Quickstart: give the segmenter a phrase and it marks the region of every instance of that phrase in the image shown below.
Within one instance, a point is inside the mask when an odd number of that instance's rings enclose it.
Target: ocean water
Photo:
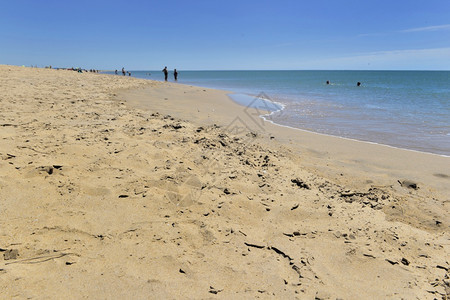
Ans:
[[[259,95],[276,103],[281,110],[272,113],[269,119],[278,124],[324,134],[348,138],[412,150],[450,156],[450,71],[185,71],[179,70],[178,83],[228,90],[238,94],[232,97],[243,106]],[[162,71],[131,71],[132,76],[156,80],[163,80]],[[173,81],[173,75],[170,71],[169,81]],[[361,86],[357,87],[357,82],[361,82]]]

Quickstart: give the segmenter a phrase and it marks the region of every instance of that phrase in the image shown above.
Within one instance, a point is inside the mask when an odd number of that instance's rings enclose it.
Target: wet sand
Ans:
[[[261,111],[244,108],[232,102],[224,91],[117,76],[6,66],[0,66],[0,238],[0,289],[5,298],[71,298],[239,298],[360,299],[401,298],[438,299],[449,293],[449,158],[320,135],[273,125],[258,118]]]

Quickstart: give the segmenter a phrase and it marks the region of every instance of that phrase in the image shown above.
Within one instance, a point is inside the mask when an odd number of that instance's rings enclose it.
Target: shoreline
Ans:
[[[386,144],[368,141],[355,139],[351,138],[334,135],[317,132],[305,129],[294,127],[287,125],[280,124],[265,118],[266,115],[261,115],[261,116],[265,121],[281,127],[285,127],[290,129],[303,131],[306,132],[325,136],[338,138],[351,141],[364,143],[381,146],[387,147],[399,150],[408,151],[424,154],[431,155],[433,155],[446,158],[450,158],[450,155],[439,154],[435,153],[416,150],[398,147]]]
[[[270,112],[271,113],[259,115],[265,121],[273,124],[279,126],[284,127],[295,130],[298,130],[315,134],[331,137],[339,138],[352,141],[365,143],[377,145],[384,146],[400,150],[410,151],[419,153],[426,154],[434,155],[442,157],[450,158],[450,155],[447,155],[430,152],[422,151],[394,146],[386,144],[375,142],[360,140],[352,138],[329,134],[319,132],[291,126],[278,123],[267,118],[273,114],[277,112],[281,111],[285,109],[285,105],[279,102],[273,101],[268,99],[260,98],[273,103],[277,105],[283,107],[279,110]],[[242,94],[248,96],[258,98],[258,95],[246,94]],[[246,108],[246,106],[232,99],[236,103]],[[231,94],[239,94],[241,93],[236,93],[232,92]]]
[[[363,169],[369,170],[363,173],[358,172],[357,178],[363,175],[370,178],[374,174],[370,172],[379,173],[383,168],[385,173],[381,177],[390,174],[390,180],[382,179],[382,184],[393,184],[400,180],[409,180],[418,181],[442,190],[444,195],[450,194],[450,186],[448,188],[450,163],[449,157],[433,153],[423,152],[386,145],[329,135],[283,125],[266,120],[260,117],[260,111],[251,110],[234,101],[227,95],[233,92],[168,82],[162,84],[179,91],[174,93],[171,99],[178,97],[187,93],[184,89],[196,94],[183,102],[170,103],[170,107],[176,107],[172,114],[177,117],[187,119],[195,122],[200,112],[202,105],[209,105],[206,111],[210,110],[208,118],[201,117],[200,120],[211,122],[212,115],[217,118],[220,126],[228,126],[237,118],[247,123],[242,127],[264,133],[266,140],[268,135],[274,135],[278,141],[285,145],[292,146],[293,151],[306,151],[319,161],[324,157],[329,155],[342,164],[348,166],[353,173],[358,167],[358,161],[365,163]],[[161,102],[153,102],[151,106],[147,101],[156,95],[146,95],[145,88],[137,91],[129,91],[131,96],[121,93],[119,95],[134,107],[157,110],[166,106]],[[213,94],[209,100],[201,95],[207,91]],[[429,170],[426,179],[420,170]],[[329,144],[333,144],[337,149],[329,149]],[[320,162],[318,167],[325,168],[324,163]],[[192,109],[192,105],[197,106],[199,111]],[[441,174],[445,177],[437,177],[433,174]],[[255,118],[260,119],[262,123],[255,122]],[[301,140],[307,140],[307,144],[302,144]],[[203,99],[198,102],[195,97]],[[231,114],[226,117],[222,114]],[[410,175],[415,172],[415,176]]]
[[[305,130],[310,132],[322,134],[354,140],[382,145],[390,146],[395,148],[434,154],[446,157],[450,157],[450,153],[443,147],[439,147],[439,144],[433,143],[427,145],[427,136],[423,136],[417,140],[415,140],[413,135],[409,136],[409,141],[398,142],[397,136],[402,136],[401,134],[395,133],[387,137],[383,134],[389,134],[393,131],[379,132],[373,132],[367,131],[368,126],[364,131],[365,135],[364,137],[354,132],[348,136],[343,136],[338,133],[334,133],[329,127],[326,131],[330,131],[332,133],[321,132],[322,130],[316,130],[313,128],[302,128],[291,122],[289,122],[295,126],[282,124],[284,122],[279,122],[275,121],[275,123],[284,126]],[[235,91],[232,92],[235,94],[239,94],[257,97],[258,95],[254,93]],[[199,87],[203,87],[217,89],[221,89],[220,87],[216,87],[212,84],[200,84]],[[439,137],[443,139],[441,143],[445,143],[445,137]],[[303,127],[308,127],[306,123]],[[150,78],[144,78],[150,80]],[[275,103],[277,101],[271,101]],[[403,130],[407,130],[405,127]],[[437,138],[435,135],[433,138]]]
[[[165,299],[245,298],[312,299],[411,298],[429,299],[449,295],[449,237],[448,159],[284,128],[262,120],[258,110],[244,109],[229,98],[224,91],[152,81],[95,74],[25,68],[0,65],[1,88],[0,135],[0,287],[3,297],[36,298],[140,298],[149,296]]]

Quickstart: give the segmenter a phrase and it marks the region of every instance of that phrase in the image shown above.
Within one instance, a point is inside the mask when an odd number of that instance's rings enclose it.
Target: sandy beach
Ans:
[[[229,99],[226,91],[119,76],[0,65],[0,298],[43,298],[216,299],[268,298],[285,299],[447,299],[450,294],[450,215],[450,158],[328,136],[283,127],[261,120],[262,111],[238,105]]]

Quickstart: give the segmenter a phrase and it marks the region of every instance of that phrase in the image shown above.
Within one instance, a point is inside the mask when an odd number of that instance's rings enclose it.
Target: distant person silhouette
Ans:
[[[118,73],[117,69],[116,71],[115,69],[115,75],[119,74]]]
[[[123,76],[125,76],[126,73],[124,68],[123,66],[122,71]]]
[[[164,73],[165,81],[169,80],[168,79],[168,73],[167,66],[161,71]]]
[[[329,85],[330,83],[330,81],[326,81],[326,84]]]
[[[357,85],[358,87],[361,86],[361,82],[357,82]]]
[[[178,73],[176,69],[174,69],[174,77],[175,81],[177,81]]]

